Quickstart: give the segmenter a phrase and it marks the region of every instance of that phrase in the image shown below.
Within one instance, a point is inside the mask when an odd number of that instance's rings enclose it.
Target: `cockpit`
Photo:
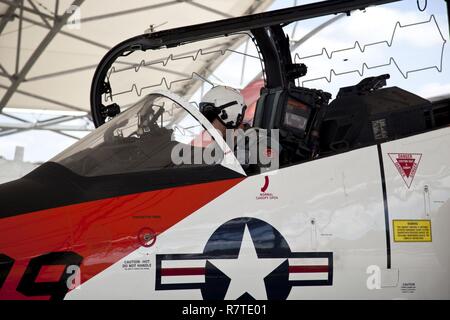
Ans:
[[[74,145],[50,161],[63,166],[81,176],[91,177],[138,172],[144,172],[179,167],[194,167],[216,164],[226,164],[223,155],[229,153],[226,145],[217,142],[221,137],[195,107],[186,102],[180,97],[169,92],[158,92],[147,95],[139,101]],[[206,162],[204,156],[205,150],[217,150],[216,163]],[[237,167],[237,163],[231,159],[231,164]]]

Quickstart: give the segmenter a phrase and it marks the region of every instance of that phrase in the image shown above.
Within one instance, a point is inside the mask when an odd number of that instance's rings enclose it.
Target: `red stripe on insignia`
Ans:
[[[305,266],[289,266],[289,273],[325,273],[329,271],[329,270],[328,266],[318,265],[309,265]]]
[[[198,267],[196,268],[167,268],[161,269],[161,276],[187,276],[200,275],[204,275],[205,273],[205,268]]]

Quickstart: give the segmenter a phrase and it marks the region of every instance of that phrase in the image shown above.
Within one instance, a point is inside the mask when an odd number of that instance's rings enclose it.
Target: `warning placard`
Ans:
[[[394,242],[432,242],[431,224],[431,220],[393,220]]]
[[[409,190],[413,181],[423,154],[417,153],[388,153],[389,156],[400,174]]]

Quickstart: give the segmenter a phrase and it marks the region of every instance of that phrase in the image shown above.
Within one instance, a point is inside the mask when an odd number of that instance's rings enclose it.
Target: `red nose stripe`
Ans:
[[[51,252],[72,251],[84,258],[80,269],[81,283],[85,282],[140,247],[139,234],[144,227],[154,230],[157,236],[216,198],[240,182],[244,178],[239,178],[193,185],[159,190],[89,202],[63,207],[39,211],[27,214],[6,218],[0,220],[0,253],[15,259],[15,263],[0,291],[0,299],[19,299],[27,298],[16,291],[17,286],[24,273],[30,259]],[[44,273],[41,279],[48,278]]]

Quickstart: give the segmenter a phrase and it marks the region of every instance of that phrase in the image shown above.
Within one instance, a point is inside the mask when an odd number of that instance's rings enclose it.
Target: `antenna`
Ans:
[[[168,21],[164,22],[159,24],[160,25],[150,24],[149,28],[144,31],[145,35],[146,34],[154,33],[156,30],[158,28],[168,23]]]

